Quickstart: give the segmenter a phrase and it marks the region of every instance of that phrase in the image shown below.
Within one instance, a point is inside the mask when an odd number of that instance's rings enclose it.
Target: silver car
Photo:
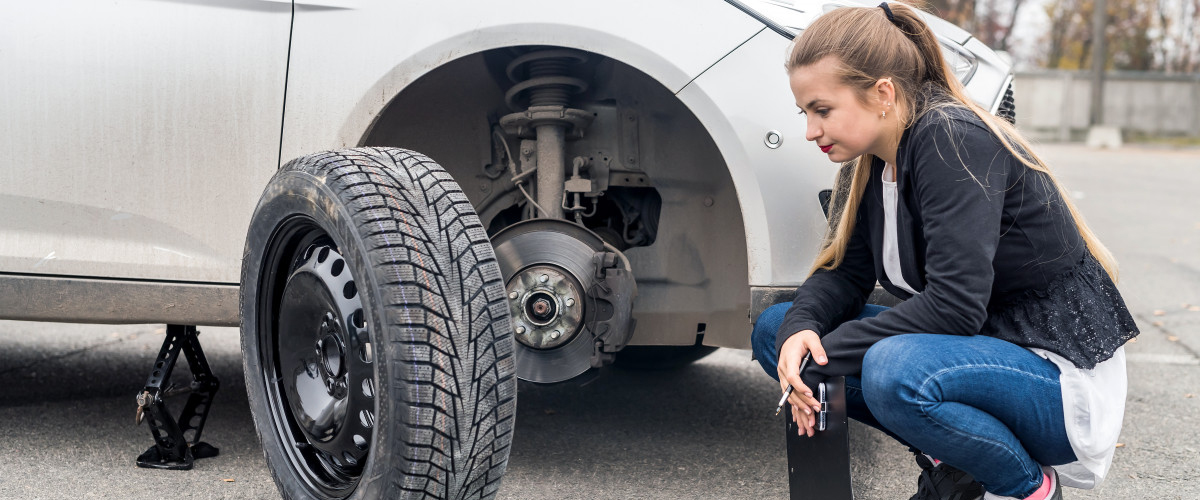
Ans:
[[[849,4],[813,1],[391,2],[360,0],[56,0],[0,6],[0,317],[21,320],[172,325],[136,409],[152,428],[155,444],[138,462],[145,467],[182,468],[217,451],[198,440],[218,382],[207,370],[194,326],[241,325],[247,392],[268,464],[285,498],[484,498],[494,496],[505,469],[514,427],[517,377],[542,384],[568,380],[612,362],[654,367],[687,363],[718,347],[748,348],[749,319],[800,284],[825,227],[817,193],[831,184],[836,168],[804,140],[805,119],[796,115],[782,64],[792,36],[825,11]],[[930,17],[969,95],[993,111],[1011,103],[1011,68],[970,34]],[[171,367],[182,355],[196,374],[184,391],[167,383]],[[189,391],[181,416],[171,416],[162,400]]]

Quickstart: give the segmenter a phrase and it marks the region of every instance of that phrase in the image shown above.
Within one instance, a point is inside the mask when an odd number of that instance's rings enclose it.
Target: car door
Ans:
[[[237,283],[246,226],[260,191],[277,166],[292,7],[290,0],[47,0],[0,3],[0,273],[200,282]]]

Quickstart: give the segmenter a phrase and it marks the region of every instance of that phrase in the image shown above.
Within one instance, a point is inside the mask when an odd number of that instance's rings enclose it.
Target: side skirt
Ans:
[[[0,319],[77,323],[124,324],[158,323],[213,326],[239,326],[238,303],[239,286],[235,284],[143,281],[77,277],[0,274]]]

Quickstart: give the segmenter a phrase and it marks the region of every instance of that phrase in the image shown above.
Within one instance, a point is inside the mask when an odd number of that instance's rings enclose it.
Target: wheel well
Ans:
[[[697,324],[707,323],[706,343],[737,347],[748,342],[745,332],[749,295],[745,232],[740,207],[729,171],[717,147],[699,120],[672,92],[650,76],[620,61],[591,53],[575,76],[586,80],[588,89],[572,97],[572,107],[592,111],[595,118],[582,137],[569,142],[568,158],[579,155],[629,168],[633,196],[613,190],[609,197],[622,196],[626,200],[657,195],[660,214],[650,238],[625,250],[637,276],[639,293],[634,311],[639,323],[631,343],[645,345],[692,345],[697,339]],[[504,226],[523,196],[513,183],[492,137],[499,117],[514,111],[506,104],[505,93],[512,85],[502,67],[527,48],[513,47],[480,52],[446,62],[405,87],[388,104],[365,137],[363,146],[399,146],[428,154],[454,176],[476,208],[485,227]]]

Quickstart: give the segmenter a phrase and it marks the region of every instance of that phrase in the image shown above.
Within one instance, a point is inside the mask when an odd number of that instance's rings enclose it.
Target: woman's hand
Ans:
[[[805,385],[800,377],[800,365],[806,354],[812,353],[811,361],[823,365],[829,363],[817,332],[810,330],[804,330],[789,337],[783,345],[779,353],[778,372],[782,392],[790,384],[793,388],[788,400],[791,405],[793,417],[799,428],[799,434],[811,437],[815,432],[815,418],[814,411],[820,412],[820,403],[813,395],[813,391]]]

